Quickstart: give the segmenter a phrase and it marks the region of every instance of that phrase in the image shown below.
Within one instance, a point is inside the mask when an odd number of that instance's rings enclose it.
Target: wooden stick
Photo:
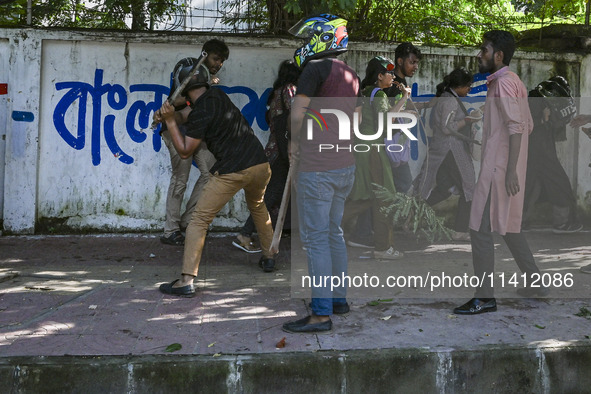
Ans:
[[[194,65],[189,74],[181,83],[173,93],[168,99],[169,103],[173,104],[174,102],[182,92],[187,85],[191,78],[199,72],[199,67],[203,64],[206,59],[208,55],[205,51],[203,51],[197,64]]]
[[[279,253],[279,246],[282,233],[282,229],[284,224],[290,198],[291,190],[291,184],[292,172],[293,166],[290,166],[287,176],[286,182],[279,211],[275,228],[272,241],[270,248],[270,252],[274,254]]]
[[[167,100],[170,104],[174,105],[174,101],[178,98],[193,76],[197,74],[201,65],[203,64],[206,59],[208,55],[205,51],[202,51],[199,61],[194,65],[190,71],[189,75],[185,78],[177,88]],[[160,122],[152,121],[151,129],[155,130]]]

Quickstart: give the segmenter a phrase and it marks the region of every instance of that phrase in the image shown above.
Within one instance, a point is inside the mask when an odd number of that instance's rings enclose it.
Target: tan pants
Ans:
[[[216,160],[203,141],[191,158],[183,159],[179,156],[172,142],[169,131],[165,130],[162,134],[163,140],[169,151],[171,163],[172,171],[170,183],[168,190],[166,204],[166,212],[164,230],[164,236],[169,236],[173,233],[180,230],[184,230],[187,226],[193,211],[205,185],[211,176],[209,170],[215,164]],[[188,199],[184,213],[181,216],[181,205],[183,200],[193,161],[196,163],[201,173]]]
[[[264,193],[271,176],[271,171],[268,163],[263,163],[238,172],[228,174],[212,176],[206,185],[193,213],[186,232],[182,274],[197,276],[208,227],[218,213],[223,207],[240,189],[244,189],[246,202],[255,224],[259,237],[264,257],[270,257],[274,256],[269,251],[273,235],[271,219],[264,203]]]

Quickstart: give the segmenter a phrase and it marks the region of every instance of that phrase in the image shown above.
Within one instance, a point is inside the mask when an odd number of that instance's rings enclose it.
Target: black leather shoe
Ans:
[[[350,308],[348,303],[341,304],[337,304],[333,303],[333,314],[342,315],[342,314],[346,314],[350,312]]]
[[[296,321],[285,323],[282,328],[284,331],[292,333],[326,333],[332,331],[332,322],[330,319],[324,322],[309,324],[310,316],[304,318]]]
[[[519,296],[527,298],[535,298],[547,296],[550,292],[548,287],[524,287],[526,288],[521,288],[516,291]]]
[[[486,312],[493,312],[497,310],[496,301],[494,298],[484,300],[476,298],[472,298],[471,300],[464,304],[454,309],[453,312],[456,314],[471,315],[478,314]]]
[[[180,287],[173,287],[173,285],[179,280],[177,279],[172,282],[160,285],[159,289],[163,294],[173,295],[177,296],[190,298],[195,296],[195,291],[193,285],[189,285]]]
[[[180,231],[175,231],[175,232],[171,234],[167,237],[163,235],[163,236],[160,237],[160,241],[165,244],[172,245],[184,245],[185,238]]]
[[[265,272],[270,272],[274,271],[275,267],[275,260],[272,258],[267,258],[263,256],[262,256],[259,261],[259,267]]]

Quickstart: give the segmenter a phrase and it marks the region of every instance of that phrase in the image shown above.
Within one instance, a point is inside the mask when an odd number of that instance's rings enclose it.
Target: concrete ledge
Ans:
[[[182,355],[150,356],[79,357],[75,356],[49,357],[22,357],[0,358],[0,392],[24,393],[35,392],[83,392],[87,393],[126,392],[132,393],[199,392],[284,392],[356,393],[361,392],[507,392],[588,392],[591,382],[589,367],[591,363],[591,342],[581,342],[560,346],[531,348],[500,346],[458,350],[398,349],[357,350],[341,352],[329,351],[269,354],[206,356],[186,356]]]

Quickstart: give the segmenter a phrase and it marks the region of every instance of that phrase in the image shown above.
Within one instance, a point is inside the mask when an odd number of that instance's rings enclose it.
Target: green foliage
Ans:
[[[425,236],[431,242],[442,239],[451,239],[451,230],[444,225],[444,220],[436,215],[434,211],[424,200],[409,196],[405,194],[397,192],[393,192],[382,186],[377,184],[373,184],[375,196],[383,201],[386,206],[381,210],[385,215],[391,218],[394,225],[403,227],[416,234]]]
[[[235,32],[283,34],[301,18],[324,12],[334,13],[347,19],[349,32],[352,40],[363,41],[412,41],[433,44],[478,45],[485,30],[504,29],[517,32],[550,24],[581,23],[585,20],[585,0],[221,0],[222,22],[234,28]],[[159,22],[175,20],[187,12],[186,5],[174,0],[33,0],[32,26],[102,29],[129,29],[125,22],[131,19],[131,30],[150,30]],[[0,0],[0,25],[21,26],[26,24],[27,0]]]
[[[284,8],[288,12],[299,15],[302,17],[320,13],[327,13],[327,12],[340,15],[340,14],[354,11],[357,1],[355,0],[318,0],[314,1],[310,0],[286,0]]]
[[[174,343],[169,345],[168,345],[166,349],[164,350],[167,352],[174,352],[182,349],[182,345],[178,343]]]
[[[27,5],[27,0],[20,0],[7,3],[0,3],[0,26],[5,25],[13,25],[24,24],[26,23]]]
[[[528,16],[533,16],[542,20],[548,19],[552,19],[556,17],[563,17],[570,18],[583,13],[585,9],[586,0],[511,0],[511,3],[519,10]]]
[[[393,299],[376,299],[378,300],[374,300],[367,302],[368,307],[369,306],[377,306],[384,303],[389,303],[393,302]]]
[[[579,312],[574,315],[576,316],[583,317],[589,319],[591,319],[591,311],[585,307],[580,307]]]
[[[267,2],[259,0],[253,1],[249,0],[245,1],[237,1],[231,0],[222,2],[222,7],[224,11],[224,15],[222,18],[222,23],[232,26],[237,27],[241,25],[246,25],[246,28],[249,32],[266,31],[270,30],[270,25],[273,22],[270,13],[267,12],[266,4]],[[281,10],[283,7],[283,3],[280,8]],[[278,19],[282,19],[281,15]]]
[[[447,43],[470,45],[474,45],[479,43],[484,32],[493,28],[502,28],[513,30],[512,26],[519,19],[508,0],[435,0],[431,1],[397,0],[359,0],[355,14],[350,17],[350,26],[353,39],[364,39],[384,41],[417,41],[430,44]]]
[[[129,29],[124,20],[129,17],[132,21],[131,30],[147,30],[153,27],[153,23],[170,18],[176,13],[184,11],[184,5],[180,4],[173,0],[94,0],[90,1],[76,0],[32,0],[32,26],[102,29]],[[0,25],[17,26],[26,24],[27,0],[17,0],[11,3],[0,5]]]

